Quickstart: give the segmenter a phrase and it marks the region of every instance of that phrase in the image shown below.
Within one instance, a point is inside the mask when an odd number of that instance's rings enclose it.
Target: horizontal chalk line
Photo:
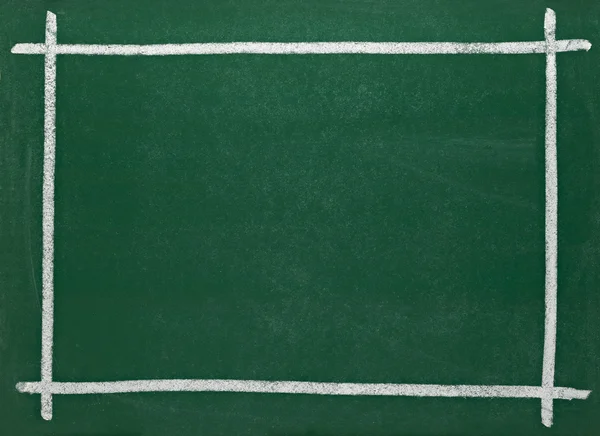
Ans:
[[[327,395],[384,396],[441,397],[521,398],[547,398],[548,390],[539,386],[470,385],[408,384],[347,383],[288,381],[234,380],[208,379],[163,379],[161,380],[141,380],[98,382],[22,382],[15,385],[18,391],[24,393],[50,393],[54,395],[127,393],[132,392],[236,392]],[[574,399],[586,399],[591,391],[562,387],[553,387],[550,392],[552,398],[569,400]]]
[[[58,44],[52,47],[53,52],[57,54],[86,55],[121,55],[125,56],[144,55],[202,55],[235,54],[392,54],[523,54],[546,53],[546,41],[534,41],[532,42],[468,43],[448,42],[242,42],[142,45],[132,45]],[[586,40],[574,39],[556,41],[556,52],[566,52],[591,49],[591,43]],[[47,50],[45,44],[26,43],[15,45],[10,52],[17,54],[45,54]]]

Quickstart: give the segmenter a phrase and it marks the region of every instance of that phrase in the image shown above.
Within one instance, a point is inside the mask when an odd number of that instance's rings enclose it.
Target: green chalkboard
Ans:
[[[597,1],[477,0],[146,1],[4,0],[0,10],[0,435],[33,435],[595,435],[600,433],[600,200],[600,82],[598,76],[600,46],[600,5]]]

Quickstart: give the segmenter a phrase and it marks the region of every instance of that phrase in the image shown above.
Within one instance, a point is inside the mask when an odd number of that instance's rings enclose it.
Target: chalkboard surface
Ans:
[[[600,80],[600,50],[579,51],[558,40],[583,39],[600,44],[600,3],[594,1],[551,2],[510,0],[462,1],[395,0],[233,1],[4,1],[0,7],[0,370],[0,435],[379,435],[456,434],[591,435],[600,434],[600,201]],[[223,54],[167,56],[87,56],[50,53],[47,10],[56,15],[59,44],[168,44],[248,42],[477,42],[544,41],[538,54]],[[526,387],[510,395],[475,395],[489,398],[341,395],[232,392],[159,392],[97,393],[98,383],[140,380],[214,380],[323,382],[325,392],[335,383],[413,385]],[[555,372],[548,380],[548,273],[548,76],[548,7],[556,11],[557,68],[558,282]],[[55,141],[53,195],[48,196],[48,149]],[[48,220],[53,217],[53,272],[48,273]],[[20,393],[15,386],[29,381],[38,394]],[[10,52],[19,43],[29,44],[30,56]],[[53,312],[49,312],[48,285],[52,283]],[[53,329],[49,344],[47,322],[52,313]],[[47,128],[53,109],[55,132]],[[547,420],[540,423],[540,399]],[[57,70],[48,75],[53,56]]]

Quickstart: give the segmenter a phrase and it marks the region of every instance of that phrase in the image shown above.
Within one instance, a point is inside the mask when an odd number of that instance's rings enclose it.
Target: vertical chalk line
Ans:
[[[545,121],[545,322],[544,345],[542,379],[542,387],[545,393],[541,400],[541,411],[542,423],[549,428],[553,421],[553,398],[551,394],[554,384],[557,322],[557,294],[558,218],[557,152],[557,74],[555,41],[556,17],[553,10],[547,9],[545,16],[544,26],[546,45],[546,98]]]
[[[44,152],[43,175],[43,239],[42,280],[43,299],[42,308],[42,339],[41,362],[41,380],[43,384],[48,385],[52,384],[54,306],[54,210],[55,154],[56,141],[55,132],[56,104],[56,56],[55,49],[57,41],[57,28],[56,15],[47,11],[45,36],[46,42],[44,85]],[[41,392],[41,415],[46,420],[50,420],[52,416],[52,394],[49,389]]]

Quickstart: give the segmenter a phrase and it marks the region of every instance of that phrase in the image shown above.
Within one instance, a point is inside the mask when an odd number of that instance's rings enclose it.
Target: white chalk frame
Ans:
[[[541,421],[547,428],[553,424],[553,400],[586,399],[592,391],[554,385],[557,317],[558,205],[557,164],[557,76],[556,53],[587,50],[592,47],[588,40],[555,40],[556,20],[554,11],[547,8],[544,23],[544,40],[529,42],[474,43],[434,42],[250,42],[134,45],[57,44],[57,16],[48,10],[46,20],[45,43],[16,44],[10,51],[15,54],[44,55],[44,143],[42,213],[43,230],[42,283],[43,296],[42,321],[41,381],[21,382],[15,386],[19,392],[41,395],[41,416],[46,420],[52,419],[52,395],[179,391],[196,392],[237,392],[338,395],[438,397],[529,398],[539,398],[541,402]],[[182,55],[226,55],[230,54],[267,54],[290,55],[317,54],[325,55],[344,54],[370,55],[443,54],[504,54],[509,55],[544,54],[546,59],[545,160],[545,324],[543,364],[540,386],[404,384],[376,383],[349,383],[243,380],[195,379],[137,380],[100,382],[54,382],[52,373],[54,308],[54,225],[56,86],[56,55],[153,56]]]

